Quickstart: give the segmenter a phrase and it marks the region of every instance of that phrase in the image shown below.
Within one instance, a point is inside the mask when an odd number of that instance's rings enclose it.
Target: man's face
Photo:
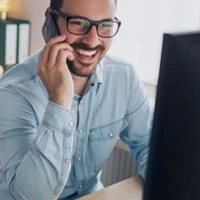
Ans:
[[[64,18],[59,17],[58,24],[61,34],[66,34],[67,36],[66,42],[70,44],[73,48],[74,59],[72,62],[68,60],[67,63],[69,68],[72,73],[78,76],[89,77],[95,72],[97,64],[102,58],[108,50],[112,42],[112,38],[102,38],[97,35],[97,31],[95,25],[91,28],[90,32],[85,35],[74,35],[68,32],[66,26],[66,22]],[[115,9],[116,11],[116,6],[114,0],[64,0],[63,6],[60,11],[70,16],[78,16],[85,17],[91,20],[98,21],[105,19],[114,19]]]

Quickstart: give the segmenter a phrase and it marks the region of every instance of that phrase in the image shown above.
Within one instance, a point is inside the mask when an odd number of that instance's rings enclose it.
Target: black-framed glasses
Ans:
[[[90,31],[93,26],[95,26],[97,31],[98,36],[102,37],[103,38],[110,38],[116,35],[121,25],[121,23],[116,17],[114,18],[116,19],[112,20],[93,21],[89,19],[84,17],[74,16],[68,16],[65,14],[59,11],[55,10],[53,10],[54,13],[59,16],[65,19],[68,32],[75,35],[85,35]]]

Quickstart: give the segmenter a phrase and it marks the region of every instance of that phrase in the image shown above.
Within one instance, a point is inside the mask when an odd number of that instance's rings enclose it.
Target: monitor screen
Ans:
[[[186,34],[164,34],[161,60],[156,99],[156,104],[154,116],[152,132],[148,165],[146,180],[144,190],[143,200],[200,200],[200,33],[188,33]]]

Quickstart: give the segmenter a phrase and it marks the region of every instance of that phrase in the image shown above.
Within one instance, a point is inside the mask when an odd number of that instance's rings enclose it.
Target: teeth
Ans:
[[[95,52],[97,51],[87,51],[80,49],[75,50],[80,54],[88,56],[92,56],[97,53]]]

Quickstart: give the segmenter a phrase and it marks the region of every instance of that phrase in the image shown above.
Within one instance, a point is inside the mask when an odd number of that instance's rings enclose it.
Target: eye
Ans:
[[[90,25],[90,23],[86,20],[77,18],[73,18],[69,20],[69,24],[72,25],[77,25],[87,27],[91,26]]]
[[[105,28],[112,28],[113,26],[113,22],[102,22],[100,25],[100,27]]]

